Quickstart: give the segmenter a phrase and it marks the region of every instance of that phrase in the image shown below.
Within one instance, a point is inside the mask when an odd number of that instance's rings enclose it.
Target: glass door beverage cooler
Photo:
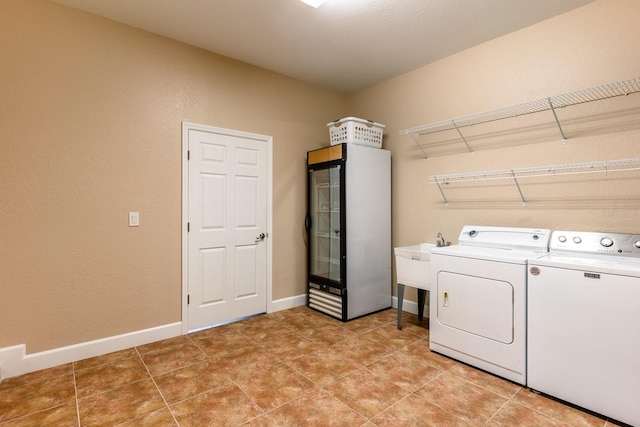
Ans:
[[[308,307],[345,321],[391,307],[391,264],[390,151],[351,144],[340,144],[307,153],[308,179],[308,209],[305,224],[308,235]]]

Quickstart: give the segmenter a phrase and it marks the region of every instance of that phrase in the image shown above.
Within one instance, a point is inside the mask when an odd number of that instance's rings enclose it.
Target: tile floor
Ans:
[[[297,307],[182,336],[0,381],[0,426],[275,426],[464,426],[473,425],[511,426],[611,426],[615,424],[531,392],[527,389],[429,351],[427,323],[405,313],[402,332],[396,329],[396,309],[391,309],[349,322],[343,323],[304,307]]]

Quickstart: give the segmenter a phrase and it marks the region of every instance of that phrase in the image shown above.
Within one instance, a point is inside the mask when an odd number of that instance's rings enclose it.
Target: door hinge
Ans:
[[[190,224],[188,221],[187,226],[187,232],[190,232]]]
[[[190,160],[190,150],[188,150],[187,153],[187,160]]]
[[[187,298],[187,303],[189,306],[190,302],[190,296],[188,293]]]

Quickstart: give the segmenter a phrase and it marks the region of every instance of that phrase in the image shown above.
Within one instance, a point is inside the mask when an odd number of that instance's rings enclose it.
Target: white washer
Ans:
[[[547,254],[550,230],[542,229],[470,226],[464,226],[461,232],[458,245],[431,249],[430,331],[430,349],[521,384],[526,384],[526,300],[527,260]]]
[[[561,231],[554,231],[550,245],[550,253],[546,256],[530,262],[528,284],[528,387],[628,424],[640,426],[640,235]]]

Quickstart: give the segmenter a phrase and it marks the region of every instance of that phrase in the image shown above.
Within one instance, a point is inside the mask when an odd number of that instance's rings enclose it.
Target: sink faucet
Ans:
[[[439,247],[449,246],[450,244],[450,242],[445,241],[445,240],[442,234],[441,233],[437,233],[437,239],[436,246]]]

